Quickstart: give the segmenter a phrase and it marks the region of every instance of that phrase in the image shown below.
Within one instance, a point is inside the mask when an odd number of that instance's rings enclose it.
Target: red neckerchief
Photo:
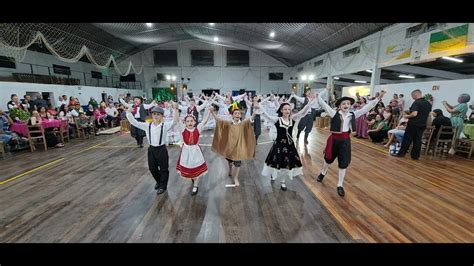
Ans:
[[[135,105],[134,105],[132,113],[135,115],[137,113],[139,106]]]

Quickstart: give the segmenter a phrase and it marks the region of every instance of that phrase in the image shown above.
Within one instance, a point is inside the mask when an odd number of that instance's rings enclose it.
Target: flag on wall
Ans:
[[[468,28],[468,24],[456,27],[446,30],[434,33],[431,34],[429,48],[428,52],[433,53],[447,50],[463,48],[466,47],[467,39]]]

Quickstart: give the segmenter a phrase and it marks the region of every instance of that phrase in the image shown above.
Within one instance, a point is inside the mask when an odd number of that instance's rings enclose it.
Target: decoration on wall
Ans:
[[[402,43],[387,45],[385,53],[393,59],[399,60],[401,59],[408,58],[411,54],[413,42],[413,38]]]
[[[441,89],[440,88],[440,86],[438,85],[433,85],[432,89],[433,91]]]
[[[434,53],[454,49],[458,49],[466,47],[467,42],[468,24],[460,26],[434,33],[431,33],[429,46],[428,53]]]

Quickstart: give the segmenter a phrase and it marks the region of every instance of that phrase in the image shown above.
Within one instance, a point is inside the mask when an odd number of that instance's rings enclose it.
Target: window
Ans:
[[[69,67],[58,65],[53,64],[53,72],[57,74],[61,74],[70,76],[71,74],[71,72],[70,67]]]
[[[120,82],[134,82],[136,81],[135,76],[135,74],[130,74],[126,76],[120,76]]]
[[[318,60],[320,61],[317,61],[313,63],[313,67],[317,67],[323,64],[323,60]]]
[[[249,66],[249,51],[247,50],[227,50],[227,66],[241,66],[246,67],[244,66]]]
[[[297,70],[297,72],[300,72],[304,70],[304,67],[299,67]]]
[[[0,56],[0,67],[3,68],[11,68],[16,69],[16,65],[15,60],[14,58],[4,56]]]
[[[283,73],[269,73],[269,80],[283,80]]]
[[[153,52],[154,58],[154,62],[155,66],[178,66],[177,54],[177,50],[154,50]]]
[[[347,50],[343,52],[343,57],[347,57],[360,53],[360,46],[358,46]]]
[[[91,71],[92,78],[98,79],[102,79],[102,73],[100,72],[95,71]]]
[[[191,65],[194,66],[214,66],[214,51],[212,50],[191,50]]]
[[[406,29],[406,38],[411,38],[411,37],[419,35],[423,33],[429,32],[434,30],[439,29],[446,26],[446,23],[422,23],[417,25],[416,25]]]
[[[162,73],[157,73],[157,81],[166,81],[166,74]]]

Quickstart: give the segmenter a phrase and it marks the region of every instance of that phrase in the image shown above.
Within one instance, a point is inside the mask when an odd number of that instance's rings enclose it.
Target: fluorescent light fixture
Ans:
[[[302,75],[301,78],[302,81],[306,81],[307,80],[307,76],[306,75]]]
[[[356,80],[353,82],[357,83],[361,83],[366,84],[367,82],[366,81]]]
[[[148,27],[152,27],[154,25],[151,23],[146,23],[147,28]]]
[[[308,77],[310,81],[314,80],[315,76],[311,74],[312,75],[308,75],[310,76]]]
[[[216,24],[214,23],[209,23],[209,26],[214,26]]]
[[[170,75],[166,75],[166,80],[170,80],[171,78],[171,76]]]
[[[341,79],[340,78],[336,76],[337,77],[333,77],[333,79],[337,80]]]
[[[405,75],[403,74],[398,76],[401,78],[406,78],[413,79],[416,77],[411,75]]]
[[[464,62],[462,61],[464,60],[456,58],[452,57],[448,57],[448,56],[446,57],[442,57],[442,59],[448,60],[460,63]]]
[[[213,40],[215,41],[213,42],[217,42],[219,40],[217,36],[215,36]]]
[[[370,69],[367,69],[366,72],[372,73],[374,72]]]
[[[273,30],[272,32],[270,32],[269,36],[271,37],[269,38],[274,38],[275,37],[275,33]]]
[[[176,76],[173,75],[172,78],[173,82],[174,81],[176,80]]]

